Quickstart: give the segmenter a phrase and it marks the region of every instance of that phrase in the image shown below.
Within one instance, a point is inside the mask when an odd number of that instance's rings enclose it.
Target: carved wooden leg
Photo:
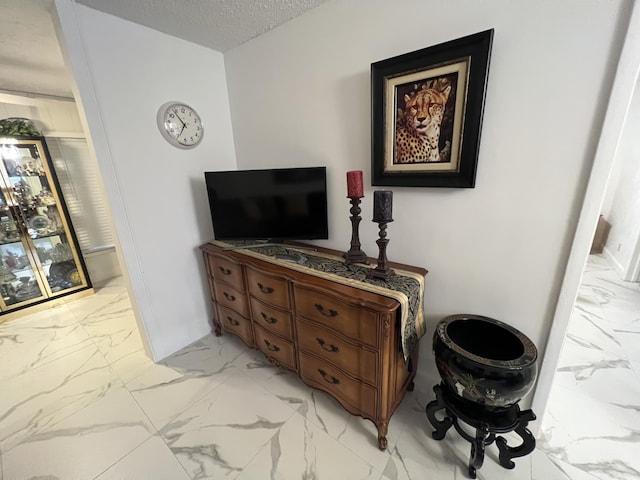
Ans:
[[[384,421],[379,423],[378,428],[378,446],[380,450],[386,450],[387,446],[387,440],[386,436],[388,432],[388,421]]]
[[[505,468],[512,469],[515,467],[515,463],[510,459],[514,458],[524,456],[530,453],[534,450],[536,443],[534,436],[527,427],[529,421],[537,420],[532,410],[526,410],[519,413],[518,424],[514,430],[522,439],[523,443],[516,447],[509,447],[505,438],[501,436],[497,437],[496,444],[499,450],[499,464]]]
[[[436,431],[432,432],[432,437],[437,440],[443,439],[447,432],[454,422],[453,418],[449,416],[442,398],[441,388],[440,385],[435,385],[433,389],[436,395],[436,399],[428,403],[426,407],[426,414],[429,421]],[[445,416],[441,422],[435,416],[436,411],[445,409]]]
[[[489,436],[489,429],[487,424],[483,424],[478,428],[476,430],[476,435],[474,440],[471,444],[471,450],[469,466],[469,477],[476,479],[476,471],[482,466],[484,459],[484,454],[487,437]]]
[[[222,334],[221,330],[221,326],[217,319],[218,318],[214,315],[213,319],[212,317],[212,322],[214,330],[214,334],[216,337],[220,337]]]

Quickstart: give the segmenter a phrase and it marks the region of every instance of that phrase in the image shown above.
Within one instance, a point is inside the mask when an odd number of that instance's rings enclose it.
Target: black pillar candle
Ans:
[[[376,222],[393,222],[392,213],[392,204],[393,192],[381,190],[383,191],[374,191],[374,198],[373,221]]]
[[[371,278],[381,279],[386,281],[396,273],[389,267],[386,256],[386,248],[389,241],[386,237],[386,233],[387,223],[392,222],[392,191],[374,191],[374,198],[373,221],[379,224],[379,237],[376,242],[379,247],[378,265],[370,271]]]

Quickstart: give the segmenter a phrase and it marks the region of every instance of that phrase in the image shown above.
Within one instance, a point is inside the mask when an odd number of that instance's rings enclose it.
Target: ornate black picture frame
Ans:
[[[443,187],[474,188],[486,89],[494,30],[492,29],[371,64],[372,126],[372,186]]]

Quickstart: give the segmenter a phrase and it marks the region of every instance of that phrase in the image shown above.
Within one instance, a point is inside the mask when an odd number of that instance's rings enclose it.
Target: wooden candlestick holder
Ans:
[[[361,220],[360,214],[361,210],[359,206],[361,197],[349,197],[351,205],[350,211],[351,215],[352,233],[350,247],[349,251],[345,252],[343,256],[346,264],[360,263],[369,264],[369,261],[366,254],[360,248],[361,246],[359,238],[359,224]]]
[[[378,221],[379,227],[379,238],[376,242],[379,248],[379,255],[377,261],[377,266],[373,269],[370,272],[371,277],[379,279],[387,280],[396,273],[389,267],[386,255],[386,248],[389,241],[386,236],[387,221]]]

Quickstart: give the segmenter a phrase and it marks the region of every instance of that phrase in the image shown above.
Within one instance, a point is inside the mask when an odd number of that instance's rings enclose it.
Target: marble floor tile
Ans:
[[[570,464],[545,454],[542,450],[538,449],[531,453],[531,459],[532,465],[531,480],[598,480],[598,478]]]
[[[237,369],[222,385],[210,392],[201,400],[161,429],[160,433],[174,454],[192,478],[204,479],[235,478],[261,449],[278,431],[295,412],[287,405],[249,378],[244,372]]]
[[[637,381],[640,383],[640,361],[630,361],[630,365],[633,372],[635,373]]]
[[[9,378],[25,373],[85,347],[93,345],[92,338],[81,325],[69,321],[69,317],[74,316],[63,305],[51,312],[45,325],[41,320],[43,311],[33,320],[24,322],[19,319],[0,324],[0,382]]]
[[[615,331],[615,334],[627,358],[632,361],[640,361],[640,331],[620,329]]]
[[[591,322],[592,325],[608,333],[613,329],[614,325],[609,323],[606,317],[606,313],[599,302],[595,298],[587,299],[579,297],[574,307],[571,315],[570,324],[573,325],[575,321],[584,322]],[[569,334],[577,334],[580,330],[576,328],[569,332]]]
[[[225,335],[218,337],[211,334],[202,338],[190,345],[182,349],[164,360],[160,363],[182,373],[189,375],[203,374],[217,372],[221,369],[237,366],[237,359],[247,354],[249,350],[246,346],[239,338],[232,335]]]
[[[582,346],[586,349],[614,353],[614,354],[623,355],[622,347],[615,333],[615,325],[606,321],[602,313],[598,314],[591,310],[581,309],[582,301],[576,307],[571,318],[571,327],[567,334],[565,341],[565,346],[575,344]],[[572,354],[562,356],[561,361],[574,358]]]
[[[279,368],[270,363],[263,353],[257,350],[247,349],[244,347],[243,352],[233,360],[233,365],[246,373],[248,376],[285,403],[289,404],[291,408],[295,410],[308,401],[313,391],[294,373],[284,369]]]
[[[568,478],[582,480],[628,480],[640,478],[640,458],[637,453],[640,442],[640,377],[636,358],[640,358],[640,288],[637,283],[623,282],[602,255],[591,255],[586,267],[579,295],[554,380],[546,413],[544,417],[537,449],[547,458],[532,457],[532,478],[542,478],[551,467],[559,470]]]
[[[156,428],[161,428],[178,416],[222,382],[224,377],[211,376],[203,377],[191,377],[183,375],[161,365],[154,365],[127,385],[133,396],[146,413]]]
[[[146,417],[125,388],[116,388],[105,394],[102,398],[51,427],[29,437],[3,455],[4,476],[13,480],[41,478],[70,479],[75,478],[92,479],[136,448],[156,432]]]
[[[574,336],[567,336],[565,342],[563,349],[563,354],[560,359],[556,372],[556,379],[563,379],[566,377],[574,386],[582,382],[588,381],[598,374],[602,373],[607,376],[616,369],[629,369],[629,361],[622,347],[618,347],[614,353],[610,345],[608,350],[604,348],[598,348],[585,341],[581,341]]]
[[[615,328],[624,330],[637,331],[640,323],[640,310],[631,310],[633,306],[637,308],[636,301],[626,300],[616,300],[602,306],[605,317],[610,324]]]
[[[604,340],[601,345],[593,345],[593,339],[586,339],[583,335],[579,333],[575,335],[567,335],[565,339],[565,343],[563,347],[563,354],[560,358],[557,369],[557,373],[571,373],[576,381],[588,379],[596,372],[603,369],[628,368],[628,359],[619,341],[609,342],[604,335],[600,337]]]
[[[7,320],[3,320],[0,324],[0,332],[7,330],[29,328],[43,328],[48,325],[69,326],[78,323],[77,318],[72,313],[68,307],[69,304],[60,304],[22,317],[18,317]]]
[[[201,399],[208,393],[223,383],[228,378],[229,369],[233,368],[230,364],[219,357],[212,357],[219,359],[219,363],[213,362],[210,350],[199,345],[193,345],[175,357],[156,364],[152,364],[141,373],[127,383],[127,387],[148,416],[157,429],[161,428]]]
[[[119,286],[117,287],[108,287],[100,289],[99,294],[83,298],[67,304],[68,308],[74,315],[78,322],[85,324],[98,324],[101,322],[108,321],[111,317],[131,311],[131,305],[127,291],[123,287]]]
[[[371,465],[349,450],[344,448],[326,433],[300,414],[295,413],[273,436],[236,478],[238,480],[251,480],[261,478],[270,478],[276,480],[318,479],[347,480],[358,480],[379,479],[382,473],[375,470]]]
[[[340,405],[334,398],[324,392],[313,390],[304,402],[300,405],[297,412],[313,423],[334,439],[338,439],[344,434],[351,415],[345,410]]]
[[[372,465],[376,470],[383,471],[389,460],[390,453],[395,447],[398,440],[406,425],[403,421],[403,410],[411,408],[412,393],[408,393],[405,398],[406,402],[403,402],[394,413],[389,422],[387,436],[387,450],[381,451],[378,447],[378,430],[375,424],[371,421],[358,416],[349,415],[345,428],[336,438],[339,443],[355,453]],[[426,424],[426,416],[422,417],[417,425],[422,429]]]
[[[590,255],[589,259],[585,267],[586,272],[596,271],[597,272],[605,270],[606,271],[613,271],[613,267],[603,254],[594,254]]]
[[[58,423],[76,411],[87,406],[102,397],[111,389],[120,384],[107,363],[95,346],[84,348],[38,368],[7,380],[1,383],[2,391],[0,398],[0,444],[5,452],[24,439]]]
[[[567,365],[560,368],[556,373],[554,380],[554,384],[585,394],[607,403],[635,405],[640,405],[640,386],[628,360],[624,358],[612,359],[598,359],[591,362],[578,362],[574,365]]]
[[[146,371],[155,365],[153,361],[143,348],[139,350],[130,352],[123,356],[111,362],[110,365],[114,373],[123,383],[127,384],[131,382]]]
[[[562,460],[568,460],[575,465],[587,463],[591,465],[601,460],[606,461],[613,459],[621,460],[626,457],[630,468],[640,470],[640,458],[633,451],[631,456],[626,455],[625,451],[632,452],[626,446],[632,444],[640,444],[640,408],[634,405],[612,404],[602,402],[588,395],[581,394],[558,386],[553,389],[549,410],[545,419],[540,446],[553,456]]]
[[[377,470],[381,472],[383,471],[389,459],[390,451],[395,445],[400,434],[400,430],[397,423],[393,421],[393,416],[390,422],[387,435],[388,446],[386,450],[382,451],[379,449],[377,440],[378,436],[378,432],[377,428],[372,421],[358,416],[349,416],[344,432],[337,438],[338,443],[353,452],[365,460]]]
[[[190,480],[190,476],[185,471],[164,442],[159,435],[154,435],[132,451],[105,472],[94,479],[97,480],[142,480],[146,479],[159,480]]]
[[[403,421],[410,422],[405,427],[393,447],[389,449],[389,457],[384,468],[383,480],[410,480],[416,478],[429,478],[435,480],[451,480],[456,478],[456,471],[460,469],[460,462],[452,449],[452,440],[448,437],[440,441],[431,438],[432,429],[426,418],[422,404],[420,402],[420,409],[404,408],[404,401],[400,411],[396,416],[403,417]]]
[[[132,353],[143,349],[143,346],[133,312],[129,309],[115,314],[106,316],[99,322],[86,322],[82,324],[84,328],[93,339],[94,343],[105,357],[109,363],[114,363],[124,358],[128,355]]]

